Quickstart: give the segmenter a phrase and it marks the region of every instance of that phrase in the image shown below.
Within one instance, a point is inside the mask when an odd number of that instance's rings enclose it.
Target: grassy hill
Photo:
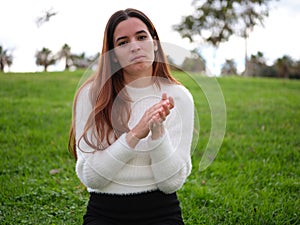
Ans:
[[[178,193],[183,211],[184,219],[187,225],[208,224],[300,224],[300,217],[300,171],[299,167],[300,157],[300,81],[254,78],[229,77],[216,79],[222,90],[226,105],[226,132],[223,143],[214,162],[205,171],[199,171],[199,164],[209,137],[211,112],[205,95],[196,81],[176,72],[176,77],[191,91],[194,97],[200,123],[199,143],[192,156],[193,170],[185,185]],[[0,190],[0,224],[81,224],[88,197],[87,193],[77,178],[74,171],[75,162],[67,150],[67,142],[70,123],[73,97],[78,83],[82,76],[82,71],[72,72],[17,74],[0,74],[0,149],[1,153],[0,176],[1,185]]]

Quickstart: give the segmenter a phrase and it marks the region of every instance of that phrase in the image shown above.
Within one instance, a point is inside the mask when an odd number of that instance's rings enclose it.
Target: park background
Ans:
[[[173,25],[179,24],[183,17],[194,13],[196,8],[192,4],[193,0],[180,0],[175,3],[171,0],[145,2],[136,0],[123,1],[119,0],[112,0],[107,4],[101,4],[95,0],[76,0],[72,1],[48,0],[43,1],[33,0],[22,1],[18,0],[0,0],[1,9],[0,18],[1,24],[0,45],[8,54],[13,56],[13,63],[9,68],[5,66],[5,71],[18,72],[29,72],[42,71],[44,67],[36,65],[36,53],[45,48],[49,49],[52,54],[57,54],[67,43],[72,54],[85,59],[93,58],[102,48],[102,37],[106,22],[110,15],[117,10],[132,7],[143,10],[151,19],[156,26],[162,42],[171,43],[188,50],[197,49],[197,53],[205,59],[207,67],[213,75],[220,75],[222,66],[228,60],[233,60],[239,74],[245,70],[245,40],[238,34],[231,35],[228,41],[221,42],[216,48],[202,39],[197,37],[192,43],[186,38],[182,38],[180,34],[173,29]],[[263,21],[263,26],[259,23],[252,29],[247,40],[248,57],[255,56],[260,63],[264,63],[269,66],[275,64],[277,59],[281,59],[285,56],[296,62],[300,60],[299,42],[300,38],[299,24],[300,18],[300,2],[296,0],[265,0],[261,2],[268,2],[269,14]],[[64,70],[65,63],[61,60],[49,67],[49,71]],[[178,63],[182,61],[182,56],[177,54],[175,61]],[[205,0],[198,0],[199,4]],[[47,13],[51,17],[46,17]]]
[[[300,84],[297,78],[298,58],[293,58],[284,65],[288,72],[285,76],[280,76],[280,67],[272,67],[277,75],[267,76],[263,73],[259,74],[254,73],[246,76],[242,73],[236,75],[228,74],[216,77],[207,77],[198,71],[204,69],[191,66],[191,62],[200,62],[193,57],[187,57],[189,63],[175,66],[173,72],[175,77],[187,87],[193,95],[200,123],[199,142],[192,155],[193,170],[185,185],[178,193],[183,211],[184,219],[187,225],[204,224],[299,224],[300,202],[299,198],[300,186],[299,182],[300,174],[299,166],[300,152],[299,130],[300,126]],[[2,155],[0,170],[1,187],[0,192],[0,224],[81,224],[88,198],[88,194],[75,175],[75,162],[67,149],[68,130],[70,126],[73,97],[79,83],[87,69],[72,65],[71,71],[62,63],[61,71],[41,72],[45,67],[35,65],[33,71],[9,71],[6,66],[5,72],[0,72],[0,148]],[[211,111],[205,94],[198,84],[206,79],[216,79],[223,93],[227,110],[226,132],[222,145],[214,162],[205,171],[199,171],[199,165],[210,135],[211,125]],[[273,66],[265,60],[263,64],[258,59],[253,65],[261,72]],[[290,54],[287,48],[285,53],[276,57],[280,59]],[[6,44],[12,42],[1,42],[4,50],[9,50]],[[190,73],[178,71],[184,65]],[[51,20],[41,27],[51,26]],[[39,46],[31,52],[33,58]],[[253,53],[256,60],[262,54]],[[203,64],[209,69],[209,64]],[[74,55],[81,55],[75,51]]]

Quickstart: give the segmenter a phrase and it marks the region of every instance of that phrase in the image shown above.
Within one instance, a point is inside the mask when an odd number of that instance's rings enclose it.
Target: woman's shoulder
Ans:
[[[167,94],[171,96],[176,99],[185,101],[189,101],[193,103],[193,97],[190,91],[184,85],[180,84],[166,84],[163,89],[167,92]]]
[[[82,85],[82,86],[78,88],[77,93],[77,100],[80,101],[87,101],[85,100],[89,99],[90,93],[90,91],[92,84],[91,82],[87,83],[86,83]]]

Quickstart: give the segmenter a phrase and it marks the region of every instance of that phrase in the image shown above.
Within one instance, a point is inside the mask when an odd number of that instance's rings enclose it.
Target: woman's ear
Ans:
[[[158,49],[158,44],[156,39],[153,40],[154,48],[155,53]]]

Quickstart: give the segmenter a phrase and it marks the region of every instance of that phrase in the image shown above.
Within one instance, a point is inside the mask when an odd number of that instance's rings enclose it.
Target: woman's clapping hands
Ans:
[[[160,138],[164,133],[164,128],[163,123],[169,115],[172,108],[174,108],[174,101],[172,97],[167,95],[166,93],[163,93],[160,101],[152,106],[148,109],[146,111],[138,123],[128,134],[126,138],[128,143],[131,147],[135,147],[139,140],[148,136],[149,132],[151,132],[151,138],[155,140],[156,139]]]

